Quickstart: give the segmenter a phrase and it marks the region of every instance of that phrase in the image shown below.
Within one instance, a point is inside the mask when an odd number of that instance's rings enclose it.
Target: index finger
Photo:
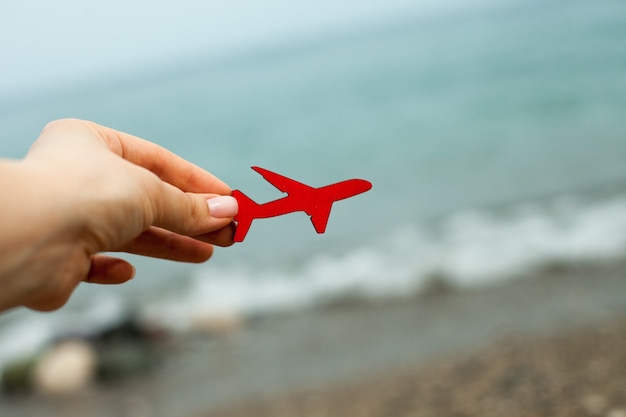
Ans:
[[[86,122],[92,127],[105,142],[112,151],[125,159],[154,173],[163,181],[175,186],[185,192],[204,193],[208,192],[225,195],[230,194],[231,190],[228,185],[210,173],[203,169],[160,146],[135,136],[90,122]]]

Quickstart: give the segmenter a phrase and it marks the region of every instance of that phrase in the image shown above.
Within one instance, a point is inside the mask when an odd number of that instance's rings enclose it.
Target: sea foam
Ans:
[[[621,196],[591,203],[575,197],[563,196],[544,203],[526,203],[501,210],[464,210],[456,212],[433,224],[404,225],[393,232],[344,252],[317,254],[296,267],[279,264],[264,267],[243,264],[228,266],[207,266],[196,271],[186,292],[145,310],[148,316],[159,316],[163,322],[174,327],[184,327],[195,317],[205,315],[236,314],[252,315],[276,313],[310,308],[347,299],[371,300],[413,296],[429,286],[435,279],[459,290],[477,288],[511,280],[546,264],[606,261],[622,257],[626,252],[626,197]]]

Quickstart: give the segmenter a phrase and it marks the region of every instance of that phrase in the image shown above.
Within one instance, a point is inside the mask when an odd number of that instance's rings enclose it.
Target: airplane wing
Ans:
[[[309,206],[305,211],[310,217],[315,228],[318,233],[324,233],[330,214],[333,202],[347,198],[361,193],[371,189],[371,185],[368,181],[357,179],[351,179],[319,188],[313,190],[313,196]]]
[[[268,170],[257,166],[253,166],[252,169],[262,175],[264,179],[273,185],[282,192],[287,193],[297,192],[304,193],[313,190],[313,187],[304,184]]]

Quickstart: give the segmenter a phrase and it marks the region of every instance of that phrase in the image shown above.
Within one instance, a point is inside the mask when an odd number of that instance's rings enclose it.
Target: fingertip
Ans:
[[[110,283],[114,284],[126,282],[134,278],[136,272],[136,268],[131,264],[124,260],[121,259],[117,260],[117,258],[108,269],[107,272],[107,282],[105,283]]]
[[[230,223],[223,227],[215,231],[201,235],[194,236],[195,239],[221,247],[228,247],[234,245],[234,236],[236,228],[236,224],[234,222],[230,222]]]
[[[130,266],[130,272],[128,280],[130,280],[134,278],[136,274],[136,269],[133,264],[128,263],[128,266]]]
[[[125,260],[101,255],[96,255],[92,257],[92,265],[85,282],[103,284],[120,284],[128,281],[135,277],[136,271],[135,267]]]
[[[208,243],[199,241],[195,238],[191,238],[196,242],[192,250],[185,254],[186,255],[177,260],[186,262],[195,263],[202,263],[208,261],[212,256],[214,252],[213,244]]]

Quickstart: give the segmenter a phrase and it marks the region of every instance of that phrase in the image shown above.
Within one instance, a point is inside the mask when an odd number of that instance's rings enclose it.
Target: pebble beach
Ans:
[[[366,378],[344,384],[255,400],[214,412],[200,413],[195,417],[296,416],[337,417],[342,416],[366,417],[427,416],[468,416],[497,417],[552,416],[556,417],[591,416],[626,417],[626,317],[562,334],[528,340],[516,338],[506,339],[470,354],[447,358],[426,366],[416,364],[412,367],[373,374]]]

